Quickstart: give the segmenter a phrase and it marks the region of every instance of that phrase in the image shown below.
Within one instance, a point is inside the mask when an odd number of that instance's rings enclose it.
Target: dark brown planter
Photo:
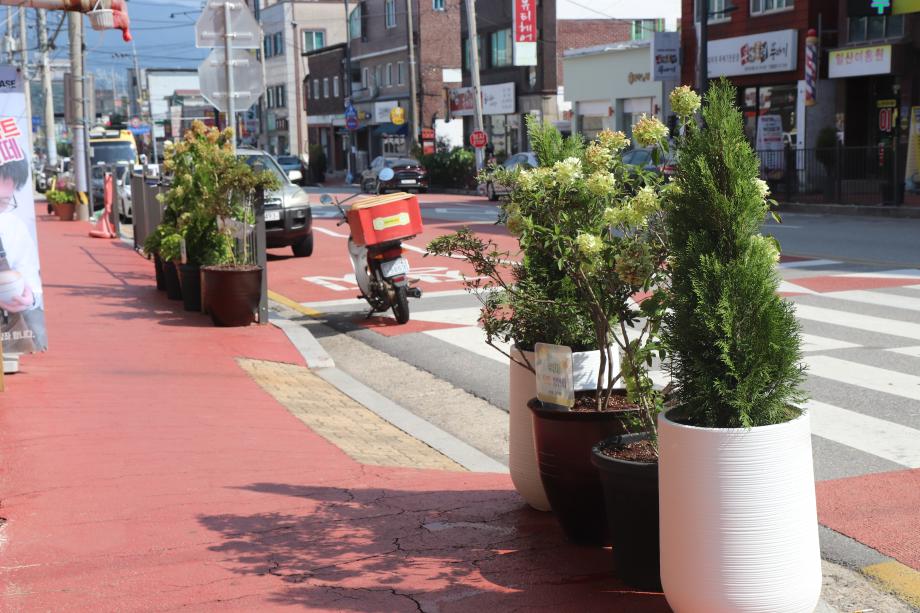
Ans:
[[[261,289],[262,268],[257,266],[206,266],[201,268],[203,275],[204,303],[215,325],[220,326],[247,326],[255,320],[255,313],[258,308]]]
[[[71,202],[67,203],[60,203],[54,205],[55,214],[63,221],[73,221],[75,214],[75,203]]]
[[[613,435],[624,434],[623,412],[578,412],[546,407],[536,398],[527,403],[534,415],[534,434],[541,479],[551,507],[568,539],[577,544],[610,545],[602,485],[597,471],[592,464],[592,448],[599,442]]]
[[[168,261],[163,261],[163,267],[165,286],[167,297],[172,300],[182,300],[182,291],[177,266],[174,262]]]
[[[201,279],[200,266],[196,264],[179,264],[178,268],[184,308],[186,311],[201,312]]]
[[[612,448],[649,437],[649,433],[634,433],[608,438],[593,449],[592,459],[599,472],[606,502],[607,520],[611,535],[614,566],[619,577],[633,587],[651,591],[661,591],[659,549],[658,464],[635,462],[608,456],[600,451],[601,446]]]
[[[155,270],[156,286],[157,290],[165,290],[166,286],[164,270],[164,265],[158,254],[154,254],[154,262]]]

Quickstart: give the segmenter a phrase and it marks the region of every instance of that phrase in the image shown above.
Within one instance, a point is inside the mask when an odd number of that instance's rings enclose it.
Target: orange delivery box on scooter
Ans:
[[[346,213],[354,244],[368,247],[389,242],[408,239],[421,233],[423,229],[421,213],[417,196],[408,193],[401,192],[365,198],[354,203]]]

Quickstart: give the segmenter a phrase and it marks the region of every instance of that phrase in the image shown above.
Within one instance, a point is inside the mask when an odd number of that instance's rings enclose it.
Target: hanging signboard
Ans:
[[[514,12],[513,53],[513,66],[534,66],[538,65],[537,56],[537,25],[536,6],[537,0],[514,0],[513,4]]]
[[[4,353],[28,353],[45,350],[47,346],[44,316],[43,290],[40,274],[31,173],[31,145],[29,137],[30,128],[25,121],[25,100],[22,77],[13,66],[0,66],[0,323],[0,336]]]
[[[485,85],[481,87],[481,95],[484,115],[491,115],[514,114],[516,106],[515,89],[514,82],[492,85]],[[475,111],[475,100],[472,87],[463,87],[450,89],[450,110],[451,116],[472,116]]]
[[[393,109],[398,108],[398,101],[394,100],[378,102],[374,102],[374,122],[377,124],[391,123],[391,113]]]
[[[652,44],[651,65],[652,78],[656,81],[680,79],[680,34],[676,32],[655,32]]]
[[[746,35],[732,38],[712,40],[708,44],[708,74],[710,78],[760,73],[783,72],[795,70],[797,66],[797,39],[798,31],[793,29]]]
[[[841,49],[830,51],[828,59],[828,78],[840,78],[879,74],[887,74],[891,72],[892,49],[890,45],[879,45],[875,46]]]

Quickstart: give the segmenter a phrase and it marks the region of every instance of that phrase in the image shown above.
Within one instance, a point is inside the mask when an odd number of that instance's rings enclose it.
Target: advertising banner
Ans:
[[[484,115],[493,115],[514,114],[516,106],[515,89],[514,81],[495,85],[485,85],[481,87],[481,95]],[[450,110],[451,116],[472,116],[475,111],[475,100],[472,87],[463,87],[450,89]]]
[[[0,336],[5,354],[44,351],[47,347],[44,316],[44,307],[35,222],[35,208],[32,189],[30,127],[26,124],[23,78],[13,66],[0,66]]]
[[[652,77],[654,81],[671,80],[680,80],[680,36],[678,32],[655,32],[652,44]]]
[[[891,72],[892,49],[890,45],[877,45],[877,46],[842,49],[830,51],[828,61],[828,78],[838,78],[879,74],[887,74]]]
[[[768,178],[772,178],[771,173],[782,170],[784,165],[783,154],[783,136],[782,117],[777,114],[769,114],[758,117],[756,147],[762,163],[762,169]]]
[[[751,74],[793,71],[797,66],[797,39],[798,31],[794,29],[766,32],[725,39],[711,40],[708,45],[708,78]]]
[[[909,137],[907,156],[905,178],[905,188],[908,192],[920,194],[920,106],[911,107],[909,129]]]
[[[537,29],[536,0],[514,0],[513,4],[514,12],[513,55],[513,66],[537,66]]]

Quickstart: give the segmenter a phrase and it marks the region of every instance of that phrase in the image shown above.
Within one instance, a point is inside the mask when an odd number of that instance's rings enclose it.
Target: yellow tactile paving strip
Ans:
[[[920,607],[920,572],[896,561],[890,561],[864,567],[863,572],[880,582],[883,586],[897,595],[902,599],[915,607]]]
[[[238,359],[240,366],[266,391],[311,429],[338,447],[355,460],[368,465],[464,471],[463,467],[424,443],[408,435],[356,402],[304,367],[289,364],[249,359]]]

